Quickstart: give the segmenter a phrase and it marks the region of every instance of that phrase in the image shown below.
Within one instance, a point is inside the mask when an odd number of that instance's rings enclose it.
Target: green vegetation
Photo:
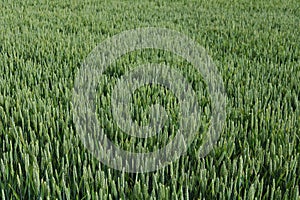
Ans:
[[[300,4],[298,0],[246,1],[228,1],[224,0],[208,1],[184,1],[168,2],[118,1],[100,2],[93,0],[64,2],[56,0],[50,1],[14,1],[2,0],[0,4],[0,195],[5,199],[187,199],[300,199],[300,169],[300,110],[299,106],[300,94],[299,82],[300,78]],[[74,126],[71,101],[75,76],[82,62],[99,43],[108,37],[129,29],[139,27],[163,27],[172,29],[187,35],[205,47],[223,77],[227,95],[227,115],[226,124],[219,140],[213,151],[203,158],[197,157],[197,150],[201,144],[201,136],[193,142],[186,155],[164,168],[154,172],[137,174],[123,172],[112,169],[97,161],[83,145]],[[170,116],[167,127],[161,137],[155,137],[151,140],[143,141],[121,134],[114,135],[116,128],[110,115],[108,95],[111,87],[118,77],[131,67],[147,62],[165,62],[181,70],[199,94],[199,100],[203,109],[211,103],[200,74],[195,74],[185,61],[166,52],[151,50],[127,54],[106,72],[107,78],[101,82],[103,91],[99,91],[99,117],[104,119],[109,137],[121,147],[125,149],[131,149],[137,146],[136,151],[147,151],[160,148],[174,136],[172,125],[176,130],[176,123],[178,106],[174,97],[164,89],[155,86],[142,88],[134,94],[134,111],[132,116],[142,124],[147,122],[147,105],[157,102],[167,105]],[[204,117],[199,135],[205,132],[208,119]]]

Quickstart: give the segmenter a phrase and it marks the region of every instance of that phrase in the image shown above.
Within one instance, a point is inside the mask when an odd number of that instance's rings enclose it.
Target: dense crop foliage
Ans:
[[[103,3],[95,1],[6,1],[0,1],[0,192],[3,199],[91,199],[95,198],[104,199],[220,199],[299,199],[300,171],[300,110],[299,106],[300,94],[299,82],[300,78],[300,4],[297,0],[249,1],[181,1],[173,2],[111,1]],[[214,61],[223,78],[228,99],[226,124],[219,140],[213,151],[203,158],[198,157],[197,150],[201,144],[201,136],[206,130],[208,122],[204,114],[199,137],[192,144],[187,153],[175,162],[155,172],[136,174],[117,171],[102,164],[85,149],[74,127],[71,102],[74,78],[83,60],[96,45],[108,37],[129,29],[149,27],[166,27],[183,33],[196,41],[206,49]],[[192,84],[198,95],[203,111],[211,104],[201,75],[195,73],[184,60],[169,53],[155,50],[128,53],[106,71],[107,78],[98,84],[104,89],[98,92],[98,114],[111,140],[124,149],[138,151],[152,151],[166,144],[174,135],[178,113],[178,105],[174,95],[163,88],[155,86],[141,88],[133,95],[134,105],[132,117],[141,124],[148,123],[147,106],[158,102],[168,108],[170,118],[161,136],[146,140],[139,140],[120,132],[114,123],[109,110],[109,94],[115,81],[130,68],[149,61],[156,63],[165,62],[182,72]]]

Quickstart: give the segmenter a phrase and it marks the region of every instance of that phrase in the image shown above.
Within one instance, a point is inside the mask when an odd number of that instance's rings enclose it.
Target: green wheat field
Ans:
[[[202,199],[300,199],[300,37],[300,2],[296,0],[279,1],[249,0],[236,0],[133,1],[120,1],[74,0],[65,2],[56,0],[50,1],[25,0],[21,1],[1,0],[0,5],[0,196],[4,199]],[[128,151],[147,152],[154,151],[161,148],[172,140],[178,128],[177,120],[179,115],[178,103],[173,93],[157,85],[148,85],[137,90],[133,95],[131,117],[141,125],[149,123],[147,108],[154,103],[160,103],[167,110],[169,118],[161,133],[151,138],[141,139],[127,135],[118,128],[112,116],[110,106],[110,95],[115,82],[127,71],[143,63],[167,63],[182,73],[190,83],[195,91],[204,114],[200,121],[201,127],[187,152],[177,160],[156,171],[147,173],[129,173],[113,169],[103,164],[85,148],[75,127],[72,100],[74,81],[83,61],[96,46],[106,39],[124,31],[144,27],[168,28],[184,34],[206,49],[222,77],[227,97],[226,112],[226,120],[219,138],[212,151],[206,157],[199,157],[198,152],[208,127],[211,101],[202,75],[196,72],[188,62],[180,57],[161,50],[150,49],[140,50],[126,54],[108,68],[104,73],[106,78],[100,81],[97,93],[97,115],[109,138],[119,147]]]

